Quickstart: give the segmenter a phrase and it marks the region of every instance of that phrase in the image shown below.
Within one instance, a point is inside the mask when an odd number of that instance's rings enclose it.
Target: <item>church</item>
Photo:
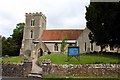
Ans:
[[[89,39],[88,35],[90,32],[91,31],[87,28],[83,29],[72,29],[54,30],[56,29],[52,30],[47,30],[46,27],[46,21],[47,23],[46,19],[47,19],[45,15],[41,12],[40,13],[36,12],[37,13],[26,13],[25,16],[25,25],[23,35],[22,46],[21,44],[20,54],[27,54],[27,53],[31,54],[31,52],[35,50],[39,50],[41,56],[42,54],[43,56],[43,52],[58,53],[62,52],[60,50],[61,44],[63,39],[65,38],[69,39],[67,41],[66,51],[67,53],[67,48],[69,45],[72,46],[79,46],[79,49],[80,53],[83,53],[95,51],[100,51],[100,46],[97,46],[95,43],[91,44]]]

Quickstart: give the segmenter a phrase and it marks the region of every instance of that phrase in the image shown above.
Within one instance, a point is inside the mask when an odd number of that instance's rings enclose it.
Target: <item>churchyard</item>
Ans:
[[[14,56],[16,57],[12,57],[4,58],[2,59],[1,57],[1,61],[3,62],[7,62],[18,63],[20,63],[25,60],[23,59],[26,57]]]
[[[44,60],[45,59],[50,59],[51,61],[51,63],[56,64],[120,64],[119,55],[115,55],[103,54],[80,54],[80,60],[79,61],[74,57],[73,57],[68,61],[67,62],[68,57],[67,54],[52,54],[48,55],[48,54],[41,57],[38,58],[38,62],[39,60],[40,62]],[[27,57],[23,57],[17,56],[15,57],[1,58],[0,57],[0,62],[8,62],[19,63],[23,61],[25,61],[23,60]]]
[[[82,54],[81,53],[79,62],[75,57],[72,57],[68,62],[68,55],[66,54],[55,54],[45,55],[41,57],[38,59],[40,62],[44,62],[44,60],[50,60],[51,64],[46,65],[48,66],[43,66],[43,70],[45,73],[46,74],[42,76],[45,78],[67,78],[72,80],[74,77],[74,79],[78,79],[80,78],[84,80],[84,79],[86,80],[90,80],[87,78],[90,78],[92,80],[97,80],[95,79],[99,80],[98,78],[106,80],[108,80],[108,78],[110,78],[109,80],[113,78],[113,80],[117,79],[119,74],[119,72],[117,72],[120,61],[118,57],[120,57],[116,54],[110,54],[112,55],[108,54],[97,54],[91,53],[93,54]]]
[[[48,55],[45,55],[41,57],[37,60],[42,61],[45,59],[50,59],[52,63],[57,64],[119,64],[120,62],[120,60],[118,60],[118,56],[116,55],[102,54],[103,55],[99,54],[80,54],[80,60],[79,61],[74,57],[72,57],[68,62],[67,59],[68,58],[67,54],[52,54]]]
[[[90,54],[86,53],[80,54],[80,58],[79,62],[75,57],[72,57],[68,62],[68,55],[66,54],[60,53],[62,54],[54,54],[50,53],[52,54],[47,54],[42,56],[38,58],[38,63],[44,63],[44,60],[48,60],[49,58],[50,62],[50,63],[46,65],[42,65],[43,73],[44,71],[42,78],[44,79],[48,79],[46,80],[53,78],[51,79],[56,78],[54,79],[58,78],[67,79],[69,80],[78,79],[80,78],[84,80],[88,80],[88,78],[96,80],[97,78],[97,80],[102,79],[107,80],[109,78],[111,80],[115,80],[113,79],[117,80],[118,74],[116,74],[115,70],[116,71],[118,69],[117,65],[118,67],[120,63],[119,57],[119,54],[104,54],[92,53],[88,53]],[[32,59],[30,57],[18,56],[14,57],[10,57],[0,58],[0,62],[7,63],[16,63],[17,65],[23,62],[25,61],[23,60],[30,58],[28,59]],[[115,73],[112,73],[111,74],[112,69]],[[106,71],[108,71],[108,75],[106,75]],[[102,69],[104,71],[98,71]],[[111,69],[109,72],[109,68]],[[40,65],[39,65],[40,67],[42,66]],[[11,64],[6,64],[9,65]],[[95,67],[97,66],[98,68]],[[98,72],[103,72],[101,73]],[[77,69],[76,67],[77,65]],[[91,74],[93,75],[90,75]]]

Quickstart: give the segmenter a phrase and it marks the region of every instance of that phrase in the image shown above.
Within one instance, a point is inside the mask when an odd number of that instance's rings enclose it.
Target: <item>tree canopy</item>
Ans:
[[[12,33],[11,37],[5,38],[7,37],[2,36],[2,55],[5,56],[3,55],[15,56],[19,55],[20,50],[23,36],[23,31],[25,23],[19,23],[15,26],[17,27],[13,30],[13,35]]]
[[[90,7],[86,7],[87,12],[86,12],[87,28],[89,28],[91,30],[92,34],[90,32],[89,37],[91,37],[91,41],[93,42],[93,41],[97,43],[97,45],[107,45],[120,47],[120,21],[119,23],[120,19],[120,2],[91,2],[89,6]]]

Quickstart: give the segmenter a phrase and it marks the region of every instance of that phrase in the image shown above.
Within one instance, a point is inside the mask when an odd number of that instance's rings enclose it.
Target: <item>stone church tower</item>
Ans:
[[[43,30],[47,29],[46,28],[46,17],[43,13],[42,15],[42,12],[38,13],[38,12],[34,13],[26,13],[25,17],[26,17],[25,21],[25,25],[23,35],[22,45],[20,50],[20,54],[26,54],[27,52],[27,54],[31,53],[31,50],[33,50],[34,46],[33,42],[32,44],[33,40],[34,40],[40,37],[41,37]]]

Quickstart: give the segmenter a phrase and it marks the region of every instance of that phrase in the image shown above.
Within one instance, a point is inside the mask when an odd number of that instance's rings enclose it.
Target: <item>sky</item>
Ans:
[[[47,18],[47,23],[46,28],[49,29],[84,29],[86,26],[86,21],[85,16],[86,10],[85,6],[88,6],[90,4],[90,0],[0,0],[0,31],[0,35],[8,37],[13,33],[13,29],[15,29],[17,24],[21,22],[25,22],[25,13],[31,13],[42,12]]]

